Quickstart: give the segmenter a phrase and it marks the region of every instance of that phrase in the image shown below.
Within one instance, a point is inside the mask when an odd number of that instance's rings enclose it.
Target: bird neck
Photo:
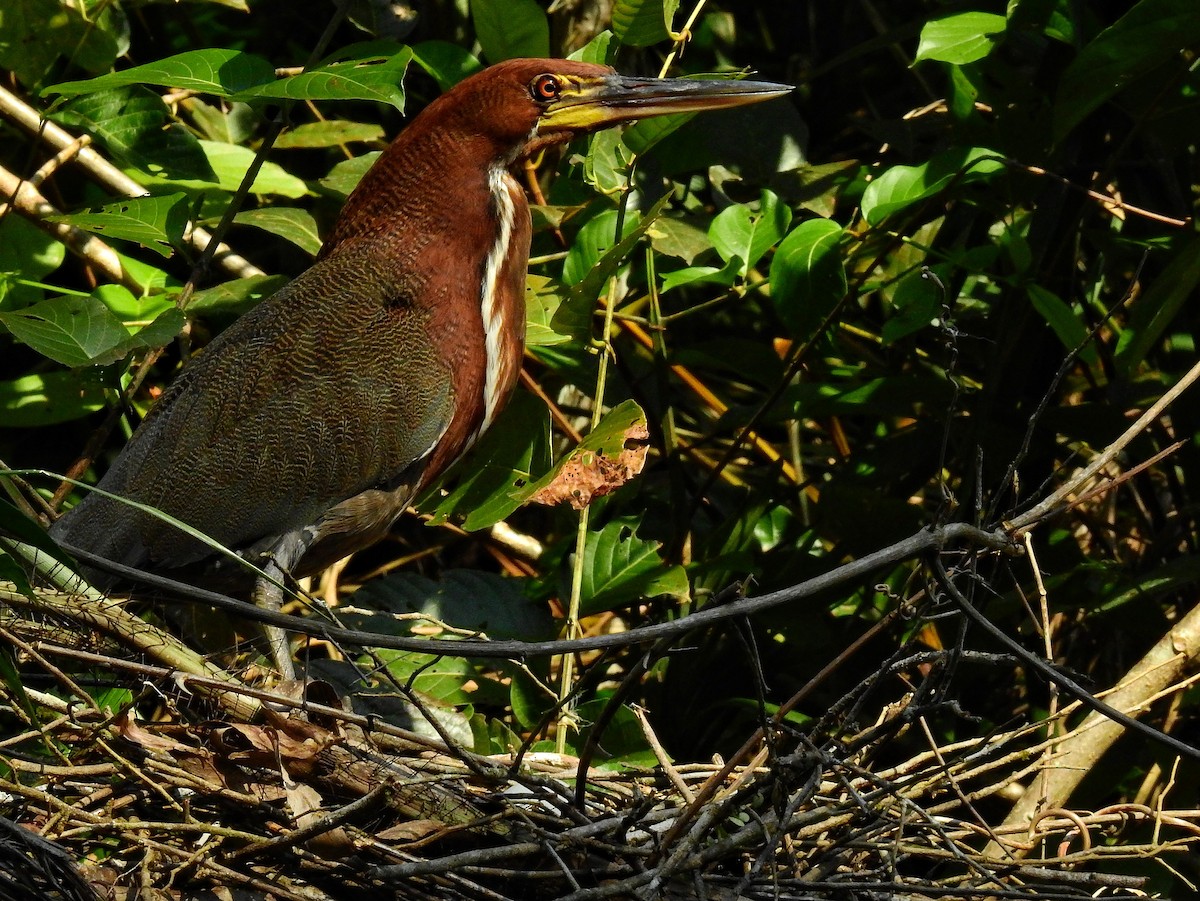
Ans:
[[[349,196],[322,249],[321,257],[328,256],[337,246],[350,241],[396,231],[428,235],[454,235],[462,222],[485,218],[481,203],[496,213],[501,211],[494,205],[515,193],[500,190],[505,185],[517,186],[507,172],[515,157],[515,149],[501,145],[475,129],[439,127],[436,116],[421,115],[390,144]],[[528,208],[522,192],[515,191],[518,215]]]

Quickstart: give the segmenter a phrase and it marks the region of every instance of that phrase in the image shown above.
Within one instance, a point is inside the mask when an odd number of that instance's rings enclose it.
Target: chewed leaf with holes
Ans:
[[[645,413],[635,401],[628,400],[613,409],[583,441],[560,460],[553,470],[535,484],[530,502],[548,505],[567,503],[578,510],[588,506],[594,499],[611,493],[642,472],[649,443],[649,437]]]
[[[181,243],[188,216],[186,197],[182,192],[168,195],[132,198],[104,205],[94,210],[48,217],[52,221],[67,224],[107,238],[133,241],[165,257],[170,257],[173,247]]]

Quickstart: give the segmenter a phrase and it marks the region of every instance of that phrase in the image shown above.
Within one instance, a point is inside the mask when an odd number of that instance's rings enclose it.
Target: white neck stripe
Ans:
[[[500,403],[499,384],[501,375],[503,331],[505,327],[504,312],[499,302],[500,281],[504,265],[508,257],[514,225],[516,210],[506,182],[506,170],[497,165],[488,172],[488,184],[499,227],[496,242],[490,250],[485,263],[481,299],[481,311],[485,335],[486,365],[483,397],[485,413],[479,434],[491,425]]]

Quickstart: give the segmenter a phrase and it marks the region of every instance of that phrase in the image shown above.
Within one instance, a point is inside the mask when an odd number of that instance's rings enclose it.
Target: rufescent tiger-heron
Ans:
[[[751,104],[786,94],[790,87],[758,81],[626,78],[603,66],[562,60],[519,59],[500,63],[466,79],[427,106],[378,159],[351,193],[312,267],[237,321],[190,361],[157,402],[98,485],[103,490],[165,512],[257,562],[277,582],[287,572],[312,571],[381,538],[415,495],[465,452],[492,425],[513,389],[521,366],[525,329],[525,285],[532,228],[527,199],[511,170],[537,151],[588,132],[651,116]],[[98,493],[90,493],[51,527],[55,540],[127,566],[160,571],[196,563],[212,555],[212,548],[159,519]],[[268,629],[277,666],[290,674],[292,661],[283,632]],[[272,581],[258,580],[255,602],[278,609],[282,593]],[[91,581],[105,588],[114,580],[89,567]]]

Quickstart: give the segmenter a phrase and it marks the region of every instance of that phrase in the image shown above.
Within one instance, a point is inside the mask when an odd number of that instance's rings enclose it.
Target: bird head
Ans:
[[[524,158],[549,145],[568,142],[577,136],[623,123],[661,115],[717,109],[764,101],[791,92],[791,86],[755,81],[639,78],[622,76],[607,66],[557,59],[513,59],[491,67],[464,81],[442,98],[448,113],[471,123],[486,124],[492,138],[504,146],[512,160]]]

